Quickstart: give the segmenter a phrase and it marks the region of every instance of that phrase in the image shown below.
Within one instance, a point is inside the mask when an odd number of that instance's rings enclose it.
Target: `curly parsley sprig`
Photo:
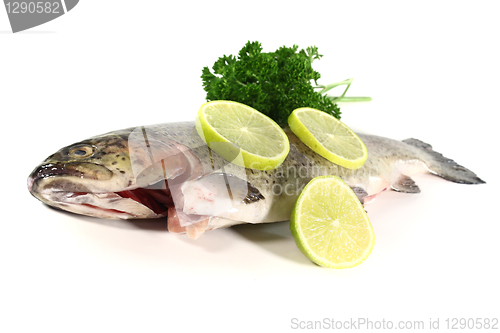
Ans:
[[[327,85],[318,85],[317,80],[322,76],[312,68],[312,62],[322,57],[315,46],[299,50],[297,45],[290,47],[281,47],[274,52],[263,53],[261,43],[249,41],[239,52],[237,57],[232,55],[220,57],[212,66],[213,74],[208,67],[204,67],[202,73],[202,79],[207,101],[218,100],[231,100],[246,104],[264,113],[280,124],[286,124],[288,117],[294,109],[301,107],[312,107],[328,113],[339,119],[341,112],[336,102],[359,101],[370,101],[370,97],[344,97],[352,82],[351,79]],[[339,85],[347,85],[341,97],[326,96],[326,92]],[[315,86],[310,83],[314,80]]]

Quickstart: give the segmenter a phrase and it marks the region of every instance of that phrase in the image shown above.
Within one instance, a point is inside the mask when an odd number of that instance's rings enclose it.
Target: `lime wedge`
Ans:
[[[369,255],[374,247],[375,239],[373,229],[364,209],[354,192],[339,178],[335,176],[324,176],[315,178],[308,183],[299,196],[292,211],[290,229],[297,245],[306,257],[318,265],[337,269],[353,267],[363,262]]]
[[[288,123],[293,133],[305,144],[315,152],[332,162],[344,167],[351,169],[356,169],[362,166],[366,160],[368,156],[367,148],[359,137],[350,129],[344,124],[332,116],[324,112],[311,108],[300,108],[293,111],[288,119]]]
[[[260,112],[246,105],[231,101],[212,101],[202,105],[197,115],[196,122],[196,130],[209,147],[227,160],[235,164],[249,168],[261,170],[269,170],[277,167],[283,162],[289,151],[289,143],[288,138],[282,128],[271,119]]]

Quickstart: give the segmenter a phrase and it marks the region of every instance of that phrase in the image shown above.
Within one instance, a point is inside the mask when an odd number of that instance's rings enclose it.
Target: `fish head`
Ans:
[[[28,179],[28,186],[33,195],[42,190],[49,189],[56,191],[66,191],[81,192],[88,191],[99,192],[109,188],[111,182],[115,187],[122,187],[127,180],[127,172],[130,168],[129,158],[126,143],[126,141],[119,137],[113,137],[109,138],[98,138],[85,140],[63,148],[51,155],[40,164],[31,174]]]
[[[142,131],[138,130],[125,130],[91,138],[65,147],[51,155],[35,168],[28,178],[28,189],[33,196],[46,204],[59,209],[79,214],[103,218],[119,219],[140,218],[155,218],[166,216],[169,207],[173,204],[167,179],[182,179],[181,175],[186,174],[190,177],[197,168],[190,168],[189,150],[181,145],[167,140],[157,140],[153,135],[145,140]]]

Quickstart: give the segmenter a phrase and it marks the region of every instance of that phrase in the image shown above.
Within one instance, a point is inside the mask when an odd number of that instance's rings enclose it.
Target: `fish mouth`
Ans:
[[[60,175],[77,177],[98,180],[107,180],[111,178],[113,174],[108,168],[98,164],[87,162],[70,162],[66,163],[51,163],[43,164],[36,168],[29,177],[30,180],[29,184],[33,184],[36,180]]]
[[[82,163],[49,163],[38,166],[29,176],[27,181],[28,189],[32,195],[41,201],[56,208],[80,214],[103,218],[119,219],[142,218],[155,218],[167,215],[168,207],[174,204],[166,181],[148,187],[142,188],[132,186],[118,191],[100,191],[90,190],[88,182],[103,181],[110,180],[114,174],[104,166],[93,163],[84,162]]]
[[[174,202],[167,183],[165,180],[164,184],[164,188],[137,188],[119,192],[113,192],[123,198],[127,199],[131,199],[148,208],[152,211],[159,217],[167,215],[168,208],[174,206]]]
[[[31,191],[32,195],[48,205],[64,210],[79,214],[102,218],[114,219],[157,218],[167,216],[168,208],[175,206],[168,189],[158,189],[136,188],[118,192],[99,192],[101,193],[87,192],[55,191]]]
[[[27,185],[31,194],[37,197],[35,194],[38,192],[39,184],[41,182],[48,179],[55,179],[59,177],[76,177],[76,179],[105,180],[109,180],[113,175],[109,169],[101,165],[93,163],[85,162],[76,163],[46,163],[39,166],[29,175]],[[80,190],[76,189],[66,192],[85,192],[85,188],[81,186]],[[59,187],[58,191],[63,191],[65,190]]]
[[[131,187],[124,190],[114,192],[108,191],[99,192],[91,191],[82,185],[71,182],[67,177],[76,176],[82,176],[77,172],[61,172],[59,168],[55,169],[51,167],[51,171],[35,172],[28,177],[28,188],[31,194],[38,199],[48,205],[59,209],[76,213],[100,218],[117,219],[156,218],[167,216],[168,208],[173,206],[174,204],[168,185],[166,181],[161,182],[145,188]],[[48,179],[58,183],[60,190],[54,190],[54,188],[44,188],[43,182]],[[95,179],[91,177],[83,177],[87,178]],[[72,190],[63,190],[67,188]]]
[[[167,216],[168,208],[174,206],[174,203],[168,187],[163,189],[153,188],[132,188],[124,191],[114,192],[93,193],[89,192],[59,192],[58,194],[61,199],[60,203],[67,205],[73,205],[80,206],[80,210],[77,213],[81,214],[85,212],[89,215],[98,217],[128,219],[135,218],[157,218]],[[66,205],[65,210],[69,210]]]

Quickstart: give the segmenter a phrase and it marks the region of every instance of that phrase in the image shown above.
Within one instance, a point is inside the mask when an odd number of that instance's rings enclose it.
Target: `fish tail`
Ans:
[[[458,164],[454,161],[433,150],[432,146],[417,139],[410,138],[402,141],[405,143],[418,148],[425,152],[429,157],[426,162],[431,173],[445,179],[456,183],[469,184],[482,184],[486,182],[481,179],[472,171]]]

